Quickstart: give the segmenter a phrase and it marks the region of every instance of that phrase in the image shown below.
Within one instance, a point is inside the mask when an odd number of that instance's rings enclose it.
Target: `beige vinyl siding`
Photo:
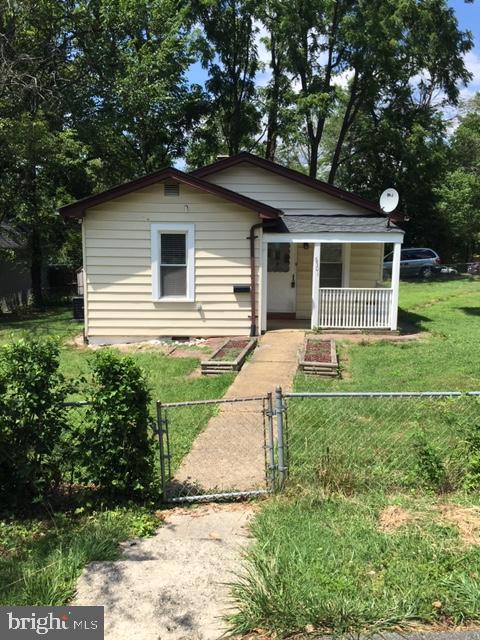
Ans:
[[[374,243],[364,244],[352,244],[345,247],[345,251],[350,250],[350,264],[349,277],[346,278],[347,286],[362,288],[376,287],[382,275],[383,253],[383,245]],[[306,249],[302,244],[298,244],[297,261],[297,271],[296,318],[307,319],[311,318],[312,293],[313,244],[309,243]]]
[[[259,221],[258,215],[237,205],[180,184],[180,196],[164,196],[162,183],[135,192],[88,210],[83,225],[88,306],[87,310],[88,334],[90,338],[141,337],[156,337],[164,335],[193,336],[224,335],[248,335],[250,330],[250,294],[233,294],[233,284],[250,285],[250,257],[248,237],[251,225]],[[151,250],[151,226],[155,223],[193,223],[195,227],[195,302],[155,302],[152,298]],[[256,241],[257,261],[256,287],[260,287],[259,266],[261,237]]]
[[[300,319],[310,319],[311,315],[312,301],[312,279],[313,257],[313,244],[309,243],[306,249],[303,244],[298,244],[297,253],[297,276],[296,280],[297,284],[296,293],[296,317]]]
[[[279,208],[287,214],[319,214],[344,215],[349,213],[358,215],[362,213],[362,209],[345,201],[330,196],[264,169],[245,162],[204,177],[209,181],[275,207]]]
[[[357,244],[353,243],[351,246],[350,267],[350,280],[349,287],[365,288],[376,287],[378,282],[382,280],[383,248],[383,244],[379,243],[361,243]]]

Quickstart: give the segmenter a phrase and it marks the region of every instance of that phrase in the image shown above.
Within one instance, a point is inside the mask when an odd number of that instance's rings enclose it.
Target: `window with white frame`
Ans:
[[[160,301],[194,301],[194,224],[153,224],[151,228],[152,238],[152,291],[154,299]]]

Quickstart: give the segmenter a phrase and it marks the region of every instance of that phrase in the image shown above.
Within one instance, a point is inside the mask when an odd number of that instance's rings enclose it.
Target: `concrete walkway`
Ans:
[[[166,513],[165,523],[153,537],[125,544],[125,552],[120,560],[113,562],[95,562],[88,565],[80,577],[73,605],[103,605],[105,609],[105,640],[217,640],[226,629],[223,618],[231,609],[228,584],[233,581],[238,567],[242,546],[248,542],[248,524],[254,510],[248,504],[205,505],[194,509],[176,509]]]
[[[185,458],[175,476],[175,483],[185,493],[208,493],[218,491],[246,491],[265,488],[265,461],[263,401],[251,401],[244,403],[221,404],[217,415],[211,418],[207,426],[197,438],[190,452]],[[226,393],[225,398],[239,398],[265,395],[279,385],[285,390],[290,390],[298,364],[298,352],[304,340],[304,331],[281,330],[269,332],[262,336],[252,357],[243,367]]]

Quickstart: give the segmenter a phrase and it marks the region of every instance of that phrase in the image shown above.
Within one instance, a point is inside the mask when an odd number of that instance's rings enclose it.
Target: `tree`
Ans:
[[[76,11],[76,28],[75,45],[77,53],[76,65],[82,80],[77,87],[77,94],[73,106],[73,119],[81,137],[91,148],[93,155],[100,159],[102,180],[106,186],[165,166],[184,154],[190,132],[205,111],[205,95],[198,85],[190,86],[186,78],[186,71],[194,60],[194,38],[191,30],[193,15],[190,4],[176,0],[83,0]]]
[[[250,148],[255,145],[255,137],[260,131],[260,111],[257,104],[257,92],[254,80],[259,66],[256,38],[258,29],[254,22],[253,13],[255,6],[254,0],[197,0],[194,6],[204,33],[204,39],[200,50],[202,63],[209,73],[206,87],[210,97],[209,115],[204,119],[202,128],[195,134],[188,156],[189,165],[197,165],[212,160],[220,151],[232,155],[244,148]]]
[[[65,119],[65,99],[75,79],[71,73],[73,1],[59,3],[52,0],[27,0],[17,3],[2,1],[0,14],[0,150],[0,191],[2,198],[0,205],[0,218],[6,218],[26,232],[28,238],[29,256],[34,303],[42,305],[42,273],[44,255],[56,235],[56,242],[61,242],[62,229],[55,214],[56,201],[68,190],[75,195],[81,195],[88,180],[83,170],[78,169],[84,151],[73,129],[67,129]]]
[[[296,106],[304,122],[304,134],[308,147],[309,172],[312,177],[317,175],[320,148],[328,120],[339,106],[343,108],[336,143],[331,152],[329,182],[334,183],[348,133],[362,110],[389,100],[398,92],[402,95],[409,90],[412,102],[430,107],[438,91],[442,91],[446,102],[455,103],[458,97],[458,84],[470,78],[463,61],[463,54],[471,48],[472,42],[470,34],[459,31],[455,16],[444,0],[406,0],[402,2],[390,0],[279,0],[277,4],[279,19],[271,24],[270,40],[276,39],[285,42],[288,56],[286,66],[291,79],[298,84]]]
[[[451,244],[457,248],[457,257],[465,261],[471,261],[480,244],[480,96],[478,92],[467,106],[467,112],[460,120],[460,124],[452,136],[448,161],[449,169],[437,190],[437,194],[439,198],[439,209],[444,223],[448,225],[451,236]]]
[[[432,245],[443,255],[448,248],[449,238],[448,230],[438,216],[436,187],[444,172],[447,150],[445,124],[440,113],[432,108],[412,107],[408,91],[384,105],[361,109],[347,136],[343,158],[337,172],[337,184],[345,189],[354,191],[377,202],[383,189],[394,186],[399,192],[401,197],[399,209],[411,218],[406,225],[409,244]],[[332,145],[337,140],[335,132],[332,136]],[[340,114],[337,123],[342,120]]]
[[[56,214],[58,206],[139,174],[163,167],[184,153],[189,133],[203,112],[204,96],[200,87],[189,87],[185,73],[193,59],[190,39],[192,12],[187,4],[174,0],[25,0],[20,2],[0,1],[0,221],[2,216],[27,233],[34,304],[42,305],[42,269],[45,263],[74,245],[70,239],[79,235],[62,224]]]
[[[269,68],[270,66],[271,77],[266,86],[259,91],[260,97],[264,102],[263,107],[266,123],[265,157],[274,162],[279,145],[289,144],[299,124],[297,114],[294,109],[295,97],[287,71],[287,65],[288,57],[284,33],[275,27],[281,17],[282,0],[266,0],[256,8],[256,16],[263,24],[268,34],[262,41],[268,49],[270,57]]]

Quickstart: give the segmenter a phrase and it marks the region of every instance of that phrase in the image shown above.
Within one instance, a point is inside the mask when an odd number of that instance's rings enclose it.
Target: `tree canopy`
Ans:
[[[28,236],[30,265],[36,302],[42,304],[40,273],[43,265],[62,260],[78,261],[78,229],[65,226],[56,214],[59,205],[173,163],[195,167],[223,155],[248,150],[375,199],[385,186],[396,186],[402,197],[402,208],[412,217],[410,239],[444,248],[452,255],[472,256],[478,240],[479,99],[472,102],[454,131],[445,118],[445,107],[459,108],[459,89],[471,79],[463,58],[473,45],[471,33],[460,30],[454,11],[442,0],[146,0],[0,0],[0,218],[21,229]],[[192,81],[192,64],[204,74],[205,81]]]

